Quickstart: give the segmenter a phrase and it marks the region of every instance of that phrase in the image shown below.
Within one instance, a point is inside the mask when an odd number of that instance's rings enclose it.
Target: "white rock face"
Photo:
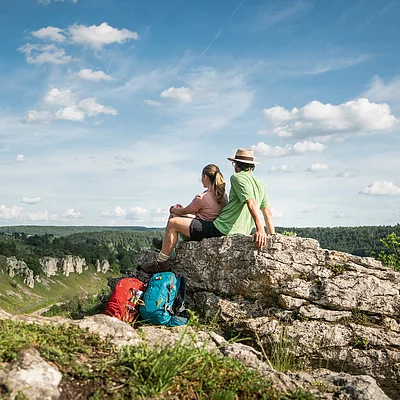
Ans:
[[[82,258],[77,256],[73,256],[69,255],[70,256],[65,256],[61,261],[61,266],[60,268],[63,274],[67,277],[68,277],[70,273],[77,272],[75,273],[81,274],[83,271],[83,267],[86,266],[86,260]]]
[[[100,260],[96,260],[95,268],[96,268],[97,273],[107,273],[110,269],[110,265],[108,261],[108,260],[105,259],[100,262]]]
[[[33,271],[29,268],[25,262],[17,259],[17,258],[13,256],[7,258],[7,264],[9,276],[12,278],[16,275],[20,276],[22,277],[25,284],[31,288],[34,288],[34,283],[35,281]]]
[[[50,257],[43,257],[40,261],[41,266],[43,271],[47,277],[55,276],[57,273],[58,267],[60,262],[58,258]]]

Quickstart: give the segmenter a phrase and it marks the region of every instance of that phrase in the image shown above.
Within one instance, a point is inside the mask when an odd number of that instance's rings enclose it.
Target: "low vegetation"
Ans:
[[[176,346],[155,350],[143,345],[136,347],[127,346],[118,351],[109,341],[100,339],[97,335],[84,332],[78,328],[70,326],[42,326],[34,324],[25,324],[13,321],[0,321],[0,362],[9,362],[16,359],[19,351],[25,348],[33,347],[37,349],[45,360],[50,361],[59,368],[64,376],[60,385],[63,399],[77,398],[94,400],[103,399],[136,399],[140,398],[165,399],[205,399],[221,400],[252,399],[279,400],[310,400],[314,397],[309,393],[299,390],[295,392],[282,392],[274,388],[272,383],[259,375],[256,371],[247,368],[239,362],[225,357],[217,353],[211,353],[202,348],[198,349],[183,347],[179,342]],[[7,394],[5,388],[0,386],[0,393],[4,398]]]

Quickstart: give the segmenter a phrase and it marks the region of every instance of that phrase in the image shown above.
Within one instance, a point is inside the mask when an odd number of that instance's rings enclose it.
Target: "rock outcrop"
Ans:
[[[374,378],[385,392],[394,399],[400,399],[400,273],[384,267],[376,259],[359,257],[344,253],[322,249],[316,240],[276,235],[269,238],[268,246],[259,250],[249,236],[238,236],[208,239],[200,242],[183,242],[178,250],[174,270],[186,275],[195,306],[208,318],[216,318],[235,332],[240,332],[253,338],[267,348],[283,342],[292,343],[295,354],[313,367],[323,366],[331,370],[368,375]]]
[[[95,267],[97,272],[100,273],[107,273],[110,269],[110,265],[108,261],[108,260],[105,259],[101,261],[100,260],[96,260]]]
[[[78,325],[81,329],[99,334],[101,337],[109,339],[117,346],[137,346],[144,344],[151,348],[180,345],[198,348],[212,352],[217,352],[223,355],[240,361],[248,367],[256,370],[263,376],[273,381],[275,387],[285,391],[300,388],[315,394],[319,400],[347,399],[362,400],[391,400],[379,387],[374,379],[368,376],[354,376],[344,373],[338,373],[323,369],[316,370],[309,373],[301,372],[284,374],[276,371],[263,359],[263,354],[249,346],[239,343],[232,343],[216,333],[187,327],[166,328],[145,325],[136,330],[129,325],[115,318],[102,315],[98,315],[75,321],[64,318],[56,317],[51,318],[27,315],[23,316],[13,316],[0,309],[0,320],[8,319],[28,323],[35,323],[43,325]],[[61,378],[59,371],[47,364],[33,348],[21,352],[17,361],[11,364],[9,368],[0,369],[0,383],[6,386],[11,393],[23,393],[28,400],[47,399],[57,399],[60,393],[58,388]],[[36,368],[34,374],[31,368]],[[36,388],[30,392],[29,388]]]
[[[33,289],[35,280],[33,271],[29,268],[25,262],[17,259],[17,258],[13,256],[6,258],[7,262],[8,274],[12,279],[15,275],[20,276],[25,284]]]
[[[64,275],[68,277],[70,273],[75,273],[82,274],[83,270],[87,268],[86,261],[83,257],[68,255],[61,258],[47,257],[43,257],[40,261],[41,266],[44,273],[49,277],[57,275],[59,271]]]

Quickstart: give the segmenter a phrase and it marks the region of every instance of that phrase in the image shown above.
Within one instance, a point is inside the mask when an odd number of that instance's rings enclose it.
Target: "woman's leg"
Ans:
[[[166,229],[165,237],[164,238],[161,252],[166,256],[170,256],[173,250],[177,243],[178,239],[178,233],[182,233],[186,236],[190,237],[190,225],[192,221],[192,218],[182,217],[175,217],[170,219],[169,220]]]

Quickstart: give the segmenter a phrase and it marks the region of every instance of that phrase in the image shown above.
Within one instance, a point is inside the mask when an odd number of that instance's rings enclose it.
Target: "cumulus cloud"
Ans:
[[[113,115],[118,115],[118,111],[115,108],[107,106],[102,105],[96,102],[96,98],[87,98],[79,102],[79,109],[86,113],[89,117],[94,116],[96,116],[100,114]]]
[[[278,146],[272,146],[268,145],[263,142],[260,142],[256,145],[251,146],[257,156],[261,157],[272,158],[276,158],[289,156],[294,155],[299,155],[311,152],[321,152],[326,148],[323,144],[316,142],[306,141],[298,142],[293,145],[288,144],[284,147]]]
[[[325,104],[318,101],[313,101],[301,108],[295,108],[288,110],[280,106],[276,106],[268,109],[264,109],[263,113],[267,122],[267,128],[258,133],[271,134],[280,137],[290,137],[297,136],[301,137],[333,135],[334,134],[369,133],[381,131],[390,131],[399,120],[392,113],[388,104],[371,103],[367,98],[362,98],[337,105]]]
[[[127,212],[126,210],[119,206],[117,206],[111,211],[101,213],[102,217],[122,217],[126,216]]]
[[[19,221],[42,221],[57,220],[57,216],[50,214],[47,210],[35,212],[25,212],[22,207],[19,207],[15,205],[11,207],[8,207],[4,205],[0,205],[0,219],[3,219]]]
[[[286,165],[282,165],[278,167],[271,167],[270,170],[272,172],[280,172],[284,173],[291,172],[291,170],[290,166]]]
[[[342,171],[336,175],[336,177],[345,178],[352,178],[358,176],[359,172],[360,171],[354,168],[348,168],[343,171]]]
[[[273,217],[276,218],[283,218],[284,214],[283,210],[278,209],[271,207],[270,206],[270,210],[271,212]]]
[[[23,197],[20,202],[22,203],[31,204],[36,204],[40,202],[41,200],[41,198],[39,197]]]
[[[82,69],[77,73],[72,76],[82,79],[94,82],[106,81],[110,81],[114,79],[100,70],[96,71],[94,71],[90,69]]]
[[[71,220],[82,219],[84,216],[84,214],[78,211],[76,211],[73,209],[67,209],[61,216],[67,220]]]
[[[97,49],[101,49],[105,45],[116,43],[123,43],[128,40],[132,39],[137,40],[140,36],[135,32],[124,29],[118,29],[111,26],[104,22],[98,26],[94,25],[90,26],[80,25],[76,24],[69,27],[68,30],[71,41],[76,44],[88,45]]]
[[[358,193],[363,194],[375,196],[385,196],[400,195],[400,188],[394,185],[393,182],[385,181],[380,181],[372,184],[368,186]]]
[[[67,120],[75,122],[83,122],[85,119],[85,114],[75,106],[71,106],[73,107],[66,107],[58,110],[55,114],[55,119]]]
[[[328,165],[326,164],[314,163],[316,164],[312,164],[307,170],[309,172],[320,172],[325,171],[329,169]]]
[[[44,97],[43,100],[46,104],[54,105],[59,106],[72,106],[76,104],[76,100],[75,96],[72,92],[72,91],[68,89],[66,90],[61,90],[57,88],[51,88]]]
[[[17,155],[17,156],[15,160],[17,163],[21,163],[25,162],[25,156],[21,154]]]
[[[118,112],[115,108],[97,103],[96,98],[86,98],[78,102],[77,101],[77,96],[69,89],[65,90],[61,90],[57,88],[51,88],[46,94],[43,99],[43,104],[48,108],[52,109],[52,111],[46,110],[29,110],[24,122],[33,122],[48,123],[52,120],[56,119],[67,120],[75,122],[84,122],[86,117],[93,117],[101,114],[117,116]],[[61,106],[62,108],[56,109]]]
[[[42,64],[46,63],[59,64],[66,64],[72,61],[77,61],[71,56],[66,54],[64,49],[60,48],[53,44],[43,45],[33,44],[28,43],[17,50],[25,54],[27,63],[32,64]]]
[[[46,39],[57,42],[64,42],[66,39],[61,29],[56,27],[48,26],[49,27],[39,29],[39,30],[31,32],[33,36],[39,39]]]
[[[187,103],[191,101],[192,95],[190,88],[182,87],[179,88],[171,87],[170,88],[161,92],[160,97],[163,98],[170,98],[178,101],[183,103]]]
[[[151,212],[147,209],[142,207],[134,207],[130,209],[127,214],[126,217],[127,220],[138,221],[142,221],[146,220],[150,213]]]

